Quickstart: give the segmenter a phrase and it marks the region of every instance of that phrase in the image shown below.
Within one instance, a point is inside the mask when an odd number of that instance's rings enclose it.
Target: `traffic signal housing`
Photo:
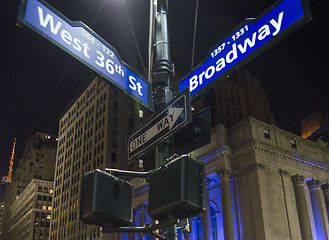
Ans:
[[[83,173],[80,197],[80,218],[83,223],[109,227],[128,226],[132,223],[132,219],[133,209],[132,205],[133,197],[133,186],[125,181],[105,172],[99,170],[95,170],[84,174]]]
[[[151,218],[162,221],[171,218],[183,219],[199,215],[205,208],[204,198],[205,176],[204,163],[200,161],[191,158],[185,155],[178,158],[169,163],[164,165],[149,174],[149,204],[148,213]]]

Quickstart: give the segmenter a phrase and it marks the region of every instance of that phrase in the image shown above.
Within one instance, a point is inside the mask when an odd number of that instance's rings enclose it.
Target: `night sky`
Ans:
[[[95,74],[83,65],[33,32],[15,26],[20,0],[2,0],[0,10],[1,89],[0,94],[0,175],[6,175],[8,167],[14,138],[17,138],[16,157],[22,153],[28,137],[36,131],[58,134],[58,118],[65,108],[81,89]],[[328,103],[329,77],[327,76],[329,65],[329,0],[308,0],[314,20],[303,26],[245,66],[260,80],[263,88],[268,94],[270,106],[279,127],[296,134],[300,134],[300,122],[317,108]],[[140,74],[145,76],[122,0],[52,0],[47,2],[71,20],[82,21],[116,49],[123,60]],[[228,1],[208,0],[200,0],[199,7],[194,65],[200,63],[220,40],[246,18],[256,17],[275,1],[269,0],[232,0]],[[171,51],[171,58],[177,72],[184,75],[191,70],[191,63],[194,21],[196,0],[169,0],[169,28]],[[130,19],[144,63],[147,67],[148,30],[149,14],[149,0],[125,0]]]

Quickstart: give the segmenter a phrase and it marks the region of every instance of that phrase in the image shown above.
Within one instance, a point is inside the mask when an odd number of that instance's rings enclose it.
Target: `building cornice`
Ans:
[[[237,157],[246,154],[250,152],[261,152],[269,154],[279,158],[288,160],[301,165],[327,173],[329,172],[329,165],[325,163],[319,162],[315,160],[307,158],[307,157],[299,155],[297,153],[277,150],[274,149],[261,144],[255,144],[251,146],[249,145],[242,149],[233,153],[234,157]]]
[[[207,164],[216,160],[220,158],[231,158],[232,156],[232,150],[226,145],[223,146],[217,149],[198,158],[198,160],[203,162],[206,164]]]

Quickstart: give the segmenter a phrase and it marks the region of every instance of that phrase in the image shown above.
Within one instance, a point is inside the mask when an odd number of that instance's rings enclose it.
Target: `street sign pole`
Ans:
[[[163,107],[170,102],[173,98],[173,93],[172,88],[170,85],[170,80],[174,73],[174,64],[170,61],[169,40],[167,18],[168,4],[168,0],[159,0],[157,3],[155,18],[155,33],[153,45],[155,49],[154,50],[154,59],[153,63],[152,76],[153,96],[155,103],[155,112],[159,111]],[[174,154],[173,138],[171,137],[159,145],[157,149],[156,160],[156,166],[158,166]],[[167,240],[177,240],[176,226],[174,225],[166,228],[166,233],[165,235]]]

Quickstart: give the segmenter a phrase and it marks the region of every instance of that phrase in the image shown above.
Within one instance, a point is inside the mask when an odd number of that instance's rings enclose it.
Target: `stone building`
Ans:
[[[219,125],[212,129],[211,143],[191,153],[191,157],[199,159],[206,164],[206,196],[207,200],[206,211],[202,216],[197,216],[191,219],[192,232],[185,235],[178,229],[178,240],[221,239],[229,240],[236,239],[250,240],[277,239],[329,239],[328,209],[329,199],[329,147],[310,141],[250,117],[230,128]],[[143,222],[152,222],[147,215],[147,184],[141,181],[135,191],[135,222],[139,225]],[[140,239],[138,234],[122,234],[122,239]]]
[[[33,179],[30,183],[21,194],[19,198],[14,202],[10,208],[11,212],[11,227],[9,231],[10,239],[15,240],[47,240],[49,237],[50,220],[51,216],[51,210],[53,191],[53,182],[41,180]]]

